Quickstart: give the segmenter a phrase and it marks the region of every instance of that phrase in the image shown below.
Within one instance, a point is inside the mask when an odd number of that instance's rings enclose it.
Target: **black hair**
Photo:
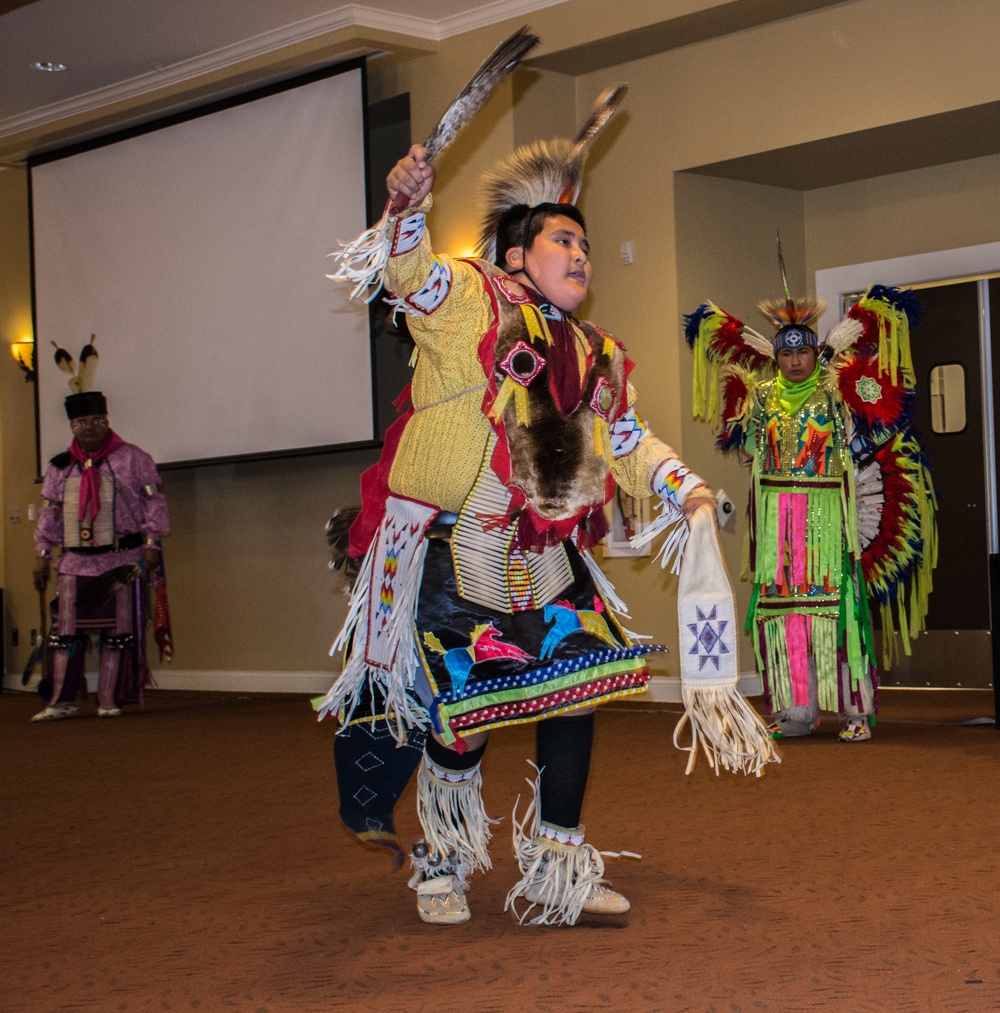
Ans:
[[[535,239],[550,218],[564,216],[574,221],[586,234],[586,224],[583,215],[575,205],[547,202],[531,207],[524,204],[513,205],[501,216],[497,227],[495,265],[507,270],[506,255],[508,250],[517,247],[531,248]]]

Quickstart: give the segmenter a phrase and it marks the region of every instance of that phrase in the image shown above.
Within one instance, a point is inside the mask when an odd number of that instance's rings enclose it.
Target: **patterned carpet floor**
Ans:
[[[886,1013],[976,1013],[1000,1008],[996,784],[1000,773],[1000,737],[994,723],[992,692],[888,690],[871,743],[839,744],[839,722],[827,718],[814,736],[781,744],[782,763],[760,779],[714,775],[702,761],[689,777],[671,739],[679,708],[623,702],[601,710],[584,819],[590,841],[605,850],[641,852],[642,860],[608,859],[608,876],[633,902],[629,916],[567,928],[520,927],[502,905],[516,874],[510,842],[510,813],[520,792],[523,805],[535,742],[531,727],[496,731],[484,760],[486,809],[502,819],[493,841],[494,870],[472,882],[472,922],[451,928],[422,925],[403,869],[394,871],[387,852],[357,846],[337,822],[331,722],[317,724],[304,697],[149,692],[145,709],[98,721],[93,699],[73,721],[30,724],[38,699],[17,693],[0,695],[3,772],[3,875],[0,879],[0,1008],[6,1013],[221,1013],[325,1013],[330,1010],[543,1011],[669,1011],[673,1013]],[[420,836],[411,785],[396,814],[404,845]]]

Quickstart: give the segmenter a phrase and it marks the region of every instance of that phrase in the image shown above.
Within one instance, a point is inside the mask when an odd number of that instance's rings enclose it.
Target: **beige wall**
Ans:
[[[31,650],[30,631],[40,627],[39,600],[32,587],[31,573],[34,560],[33,525],[28,519],[28,507],[40,505],[39,487],[35,482],[34,385],[28,382],[5,346],[0,349],[0,453],[2,460],[0,487],[4,533],[1,552],[4,598],[5,670],[20,673]],[[30,303],[30,272],[26,253],[28,246],[27,173],[21,168],[11,168],[0,172],[0,344],[4,345],[32,334]],[[19,629],[20,648],[11,648],[10,629]],[[10,521],[13,510],[20,510],[21,522]]]
[[[680,316],[707,297],[754,324],[756,300],[779,294],[773,232],[780,227],[792,284],[804,293],[813,271],[824,267],[996,240],[1000,235],[996,182],[1000,155],[805,193],[678,173],[703,164],[1000,100],[1000,68],[992,50],[1000,27],[996,0],[850,0],[824,9],[597,71],[531,71],[504,85],[484,112],[440,160],[432,229],[438,247],[451,253],[468,253],[476,234],[476,175],[519,142],[556,131],[568,133],[606,84],[623,79],[631,86],[625,109],[594,147],[581,202],[590,227],[596,280],[585,313],[623,338],[639,365],[634,375],[643,414],[695,469],[740,501],[746,476],[715,454],[709,429],[690,420],[690,361],[681,338]],[[302,671],[333,667],[324,652],[344,610],[338,582],[324,569],[322,526],[332,507],[355,499],[356,478],[366,455],[352,454],[171,472],[167,477],[176,532],[168,546],[179,668]],[[422,139],[489,47],[517,24],[510,22],[444,41],[426,56],[375,60],[369,73],[372,100],[410,91],[415,139]],[[572,0],[532,15],[547,52],[662,18],[663,4],[608,5],[590,0]],[[0,326],[7,330],[28,308],[26,219],[23,172],[0,172],[0,268]],[[676,624],[673,579],[643,561],[611,560],[607,570],[633,608],[634,627],[673,644]],[[24,413],[30,410],[30,396],[12,361],[0,370],[4,500],[26,496]],[[7,525],[2,549],[8,616],[22,625],[37,607],[22,578],[26,526]],[[731,571],[738,569],[740,531],[723,537]],[[622,267],[618,246],[632,241],[636,263]],[[657,672],[677,673],[676,656],[655,662]]]
[[[990,156],[817,190],[805,194],[809,277],[819,270],[844,265],[914,255],[994,242],[1000,239],[1000,156]]]

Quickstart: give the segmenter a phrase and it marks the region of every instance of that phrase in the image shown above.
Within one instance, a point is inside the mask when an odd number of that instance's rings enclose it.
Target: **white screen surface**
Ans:
[[[106,393],[112,426],[125,440],[141,445],[160,463],[226,458],[370,441],[373,437],[372,385],[368,315],[365,305],[348,302],[348,287],[326,279],[336,241],[353,238],[366,227],[361,70],[357,68],[31,167],[40,443],[43,463],[68,445],[70,434],[62,403],[69,378],[54,365],[52,340],[75,356],[94,333],[99,360],[92,387]]]

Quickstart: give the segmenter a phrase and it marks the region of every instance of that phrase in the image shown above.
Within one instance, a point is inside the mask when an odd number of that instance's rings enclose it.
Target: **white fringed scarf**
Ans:
[[[763,722],[738,691],[737,630],[734,601],[729,579],[720,551],[715,520],[707,510],[698,509],[689,520],[689,536],[684,551],[678,587],[678,612],[683,703],[686,709],[674,732],[674,745],[689,753],[687,774],[693,769],[700,745],[712,769],[761,775],[767,762],[781,762]],[[683,747],[678,740],[687,724],[691,729],[691,744]]]

